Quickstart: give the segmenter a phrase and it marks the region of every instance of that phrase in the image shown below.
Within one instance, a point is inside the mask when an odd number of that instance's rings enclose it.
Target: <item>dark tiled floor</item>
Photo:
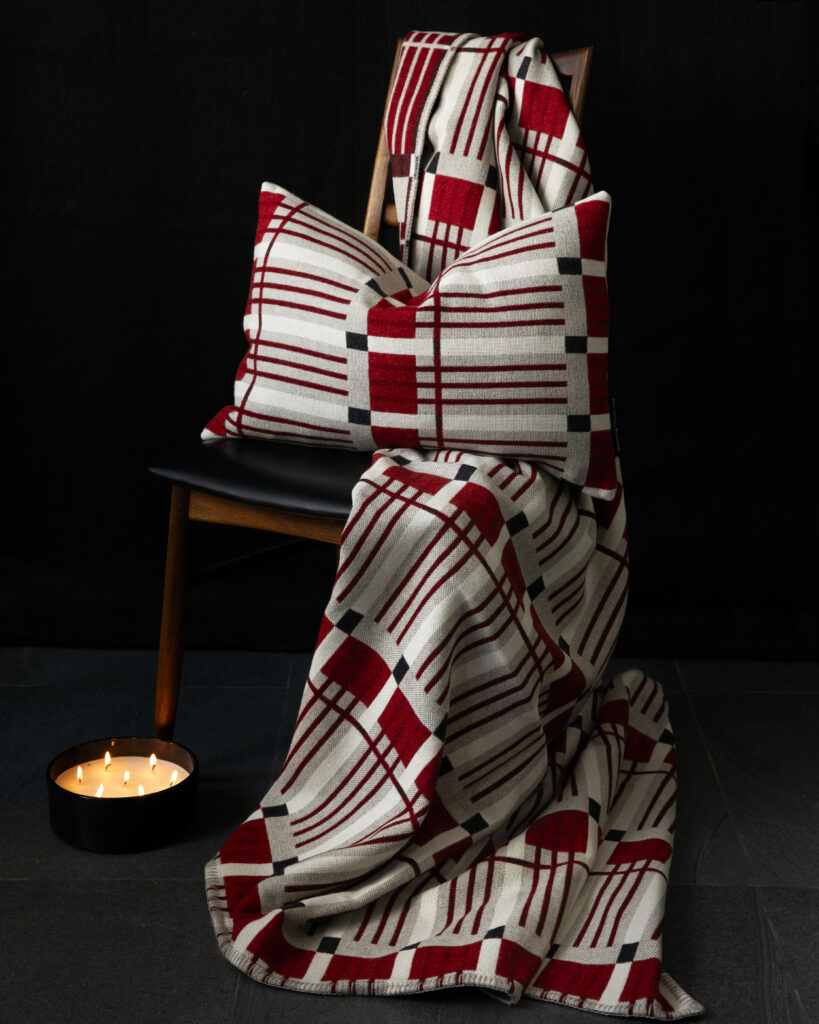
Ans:
[[[75,742],[98,735],[151,731],[153,652],[7,649],[0,651],[1,776],[0,896],[5,939],[0,980],[0,1019],[9,1024],[154,1024],[358,1021],[366,1015],[388,1022],[508,1022],[515,1018],[559,1024],[599,1021],[600,1017],[530,1001],[511,1008],[469,991],[396,999],[337,999],[292,994],[253,983],[222,960],[213,938],[204,900],[203,865],[263,795],[284,756],[309,662],[309,655],[194,652],[188,655],[176,736],[201,758],[200,809],[195,829],[171,847],[142,854],[107,856],[78,851],[58,840],[48,828],[44,770],[50,756]],[[665,683],[678,743],[680,774],[678,833],[665,932],[666,969],[707,1008],[706,1019],[739,1024],[803,1024],[818,1017],[819,985],[816,951],[819,934],[819,768],[819,665],[804,663],[670,661],[630,659]]]

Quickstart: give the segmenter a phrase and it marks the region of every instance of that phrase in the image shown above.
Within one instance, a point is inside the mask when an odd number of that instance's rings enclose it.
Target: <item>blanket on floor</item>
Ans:
[[[275,785],[206,868],[209,906],[220,947],[231,962],[263,983],[316,993],[389,995],[471,984],[512,1003],[524,995],[608,1013],[675,1019],[702,1011],[661,969],[663,906],[673,842],[676,779],[674,744],[662,688],[638,670],[602,681],[624,612],[628,572],[622,485],[608,501],[527,462],[457,450],[396,448],[379,452],[355,489],[332,596],[324,616],[287,761]],[[411,33],[404,45],[386,119],[405,259],[428,280],[496,230],[583,199],[591,190],[588,160],[556,73],[537,40]]]

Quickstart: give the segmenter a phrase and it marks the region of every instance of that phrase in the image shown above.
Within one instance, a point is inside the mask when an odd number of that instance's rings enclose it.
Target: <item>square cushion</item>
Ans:
[[[510,226],[463,253],[430,284],[372,240],[274,184],[264,184],[261,192],[251,287],[243,323],[249,347],[236,376],[234,401],[211,420],[201,436],[268,438],[293,443],[365,450],[389,447],[450,448],[528,460],[599,497],[611,498],[617,484],[607,388],[608,304],[606,281],[606,242],[611,198],[602,192],[571,206]]]

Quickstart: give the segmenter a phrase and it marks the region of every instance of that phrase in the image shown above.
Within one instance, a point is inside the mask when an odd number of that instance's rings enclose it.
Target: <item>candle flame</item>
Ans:
[[[144,796],[145,794],[144,788],[141,782],[138,786],[138,795],[140,796]]]
[[[109,751],[106,751],[104,757],[104,768],[106,771],[109,769],[111,762],[111,755]]]
[[[104,788],[103,784],[100,784],[95,794],[96,797],[102,797]]]
[[[171,786],[178,781],[178,771],[174,770],[171,775],[169,785]]]
[[[83,773],[82,766],[78,765],[77,768],[77,782],[82,784],[83,778]]]
[[[157,758],[155,753],[151,753],[149,760],[150,766],[151,771],[155,771],[157,764]]]
[[[123,774],[123,785],[127,785],[128,782],[130,778],[130,771],[126,770]]]

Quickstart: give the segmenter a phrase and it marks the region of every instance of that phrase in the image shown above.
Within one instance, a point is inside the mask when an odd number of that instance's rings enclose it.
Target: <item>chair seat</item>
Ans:
[[[298,514],[346,519],[351,511],[351,492],[356,482],[372,460],[372,453],[293,445],[253,439],[218,439],[191,443],[154,459],[148,467],[151,472],[173,483],[240,501]]]

